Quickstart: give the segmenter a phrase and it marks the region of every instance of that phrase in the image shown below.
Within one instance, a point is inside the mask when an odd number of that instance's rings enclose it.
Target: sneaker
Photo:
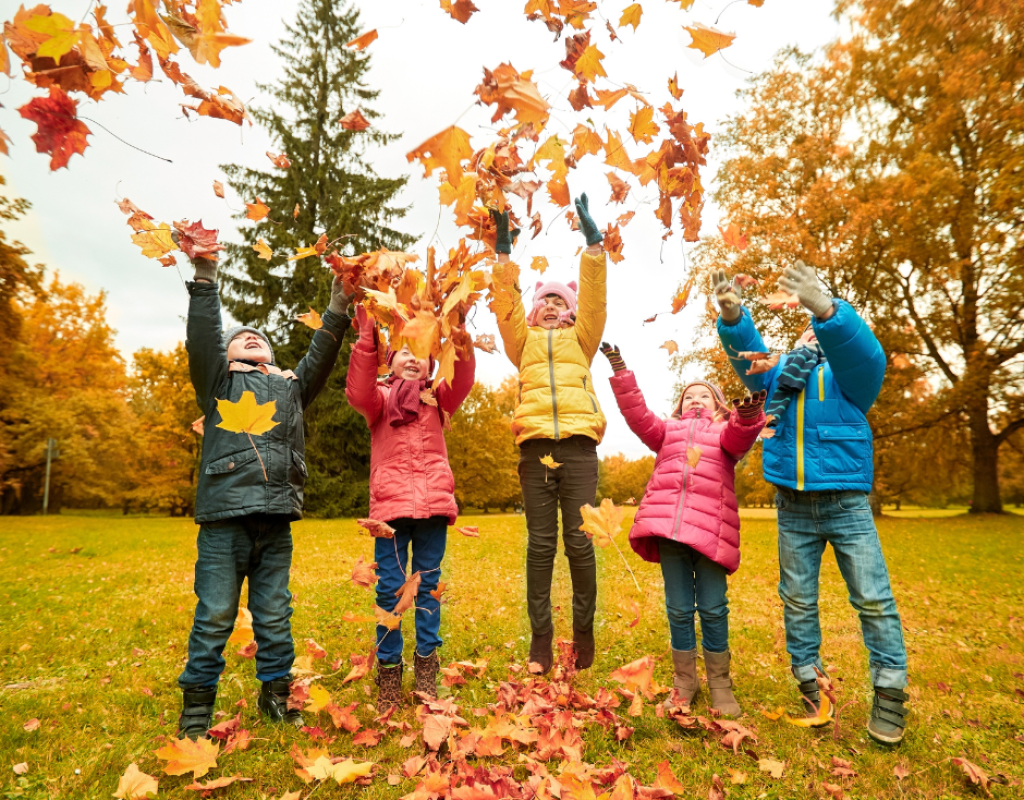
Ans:
[[[900,743],[904,736],[908,711],[904,704],[910,698],[906,692],[900,690],[880,687],[874,687],[874,699],[871,715],[867,725],[867,730],[870,737],[881,744],[892,745]]]

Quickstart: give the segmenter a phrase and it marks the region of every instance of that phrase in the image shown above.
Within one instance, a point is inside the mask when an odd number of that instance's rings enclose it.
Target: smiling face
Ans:
[[[273,363],[272,353],[266,341],[260,336],[250,331],[244,331],[233,338],[227,348],[227,357],[229,361],[244,360],[266,364]]]
[[[811,325],[808,325],[797,341],[796,347],[800,347],[817,343],[817,338],[814,329]]]
[[[429,378],[429,365],[427,359],[417,359],[410,350],[407,345],[403,345],[402,349],[395,353],[391,366],[392,372],[396,377],[407,380],[420,380]]]
[[[547,294],[544,299],[544,305],[537,315],[537,324],[541,327],[549,330],[558,328],[560,324],[560,315],[569,309],[566,303],[558,294]]]
[[[700,384],[696,384],[687,388],[683,396],[681,406],[681,413],[685,413],[692,408],[698,407],[713,411],[715,407],[715,400],[712,391],[706,386]]]

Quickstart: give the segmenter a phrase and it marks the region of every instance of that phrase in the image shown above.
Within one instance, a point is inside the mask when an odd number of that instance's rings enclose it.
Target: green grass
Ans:
[[[772,780],[746,755],[734,755],[705,735],[692,735],[657,717],[648,703],[631,739],[619,745],[598,728],[587,731],[584,760],[601,767],[615,758],[629,762],[631,775],[650,786],[658,762],[666,758],[692,796],[705,797],[715,772],[728,781],[728,767],[749,773],[747,784],[729,787],[729,798],[821,797],[821,781],[843,784],[849,798],[968,797],[975,792],[948,759],[961,755],[1015,785],[992,787],[996,797],[1020,797],[1024,755],[1024,591],[1022,555],[1023,520],[1018,517],[978,519],[966,515],[944,519],[882,519],[879,524],[910,649],[911,728],[902,747],[890,752],[868,741],[863,727],[869,708],[866,652],[833,559],[827,555],[821,583],[824,655],[846,701],[840,738],[834,742],[831,729],[808,731],[767,719],[760,712],[781,705],[798,710],[784,642],[773,519],[745,519],[742,569],[730,580],[731,635],[737,696],[747,713],[742,721],[757,732],[756,754],[786,762],[784,778]],[[191,616],[195,526],[186,520],[57,516],[48,518],[4,518],[0,529],[0,747],[0,797],[51,798],[110,797],[129,762],[161,778],[160,797],[198,797],[183,788],[191,779],[165,776],[152,752],[173,732],[181,699],[174,680],[182,668]],[[497,682],[509,678],[508,665],[526,660],[529,630],[524,607],[525,527],[521,515],[475,515],[480,539],[450,535],[444,578],[449,584],[444,620],[444,660],[490,658],[486,675],[454,690],[466,715],[492,701]],[[345,659],[339,674],[321,681],[339,703],[372,702],[370,680],[341,686],[349,655],[369,650],[372,626],[341,623],[344,610],[368,611],[373,595],[348,581],[354,559],[373,550],[350,520],[296,523],[294,635],[300,652],[309,637],[328,649],[328,660]],[[671,664],[659,570],[628,555],[645,593],[640,624],[631,630],[627,602],[636,594],[615,550],[599,551],[598,657],[594,669],[577,680],[584,691],[617,686],[607,675],[620,665],[648,653],[657,658],[657,682],[670,684]],[[255,710],[254,665],[232,654],[221,684],[219,707],[234,714],[236,701],[248,699],[242,722],[256,739],[248,750],[224,756],[210,777],[240,773],[255,780],[219,792],[236,798],[276,798],[285,791],[303,789],[288,753],[292,743],[313,744],[304,734],[262,724]],[[379,763],[379,776],[368,789],[322,785],[314,796],[396,798],[414,791],[415,780],[390,786],[385,777],[422,747],[400,748],[393,734],[375,749],[357,747],[343,731],[329,751]],[[554,595],[557,633],[570,632],[570,592],[564,559],[559,556]],[[859,777],[845,781],[829,776],[832,755],[852,760]],[[898,764],[911,771],[901,782],[892,773]],[[34,717],[42,724],[30,733],[22,725]],[[20,761],[30,766],[22,777],[11,770]],[[360,706],[359,717],[369,723],[372,713]],[[412,709],[402,717],[416,723]]]

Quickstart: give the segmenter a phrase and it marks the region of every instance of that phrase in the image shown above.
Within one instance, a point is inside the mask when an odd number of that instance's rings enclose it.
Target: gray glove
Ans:
[[[797,260],[794,266],[786,268],[779,280],[779,285],[784,291],[797,296],[801,304],[811,312],[815,317],[822,318],[829,312],[833,304],[832,298],[821,290],[819,282],[814,269],[804,264],[803,260]]]
[[[327,309],[335,314],[342,315],[346,315],[353,296],[344,292],[344,284],[341,276],[336,276],[332,284],[331,299]]]
[[[726,323],[733,324],[741,318],[742,299],[742,290],[735,280],[730,281],[724,269],[717,269],[714,275],[714,289],[721,316]]]

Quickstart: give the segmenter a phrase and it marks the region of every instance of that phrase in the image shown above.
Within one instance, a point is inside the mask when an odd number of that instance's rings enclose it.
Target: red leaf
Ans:
[[[217,260],[216,253],[225,248],[217,242],[218,231],[205,229],[202,225],[201,220],[186,226],[186,221],[174,222],[174,228],[178,231],[179,237],[178,247],[191,259],[201,258],[213,261]]]
[[[20,108],[19,112],[22,117],[36,123],[38,127],[37,132],[31,136],[36,145],[37,152],[46,153],[51,156],[50,165],[51,172],[67,165],[69,159],[74,153],[83,154],[88,144],[85,137],[91,134],[91,130],[77,118],[77,103],[58,87],[50,86],[48,98],[35,98]]]

